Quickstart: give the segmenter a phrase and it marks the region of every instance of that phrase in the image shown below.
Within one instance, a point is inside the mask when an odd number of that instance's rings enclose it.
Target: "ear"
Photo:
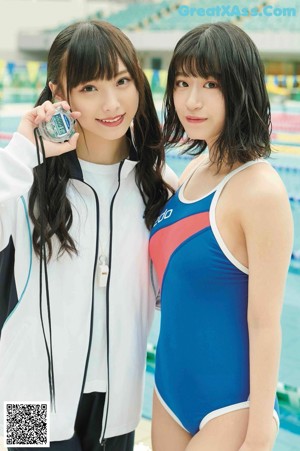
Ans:
[[[52,97],[54,102],[56,101],[60,101],[64,100],[62,96],[58,94],[58,85],[53,83],[50,80],[48,85],[52,93]]]

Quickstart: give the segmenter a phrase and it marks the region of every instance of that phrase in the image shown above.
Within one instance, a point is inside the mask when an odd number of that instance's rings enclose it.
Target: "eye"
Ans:
[[[92,85],[86,85],[80,90],[83,92],[92,92],[96,91],[96,87]]]
[[[207,82],[202,86],[209,89],[211,89],[218,88],[219,86],[219,84],[217,82],[213,81],[209,81]]]
[[[175,82],[175,86],[180,88],[187,87],[188,85],[188,83],[182,80],[178,80]]]
[[[126,85],[132,80],[128,77],[124,77],[120,79],[117,82],[118,85]]]

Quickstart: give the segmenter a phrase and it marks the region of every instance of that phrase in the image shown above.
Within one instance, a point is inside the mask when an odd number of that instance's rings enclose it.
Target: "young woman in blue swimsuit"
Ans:
[[[271,451],[279,424],[276,391],[281,341],[280,318],[286,277],[292,248],[293,232],[292,219],[287,193],[279,176],[265,158],[270,155],[270,106],[265,86],[263,66],[258,51],[250,38],[239,27],[225,23],[201,25],[187,33],[177,44],[170,64],[165,102],[164,138],[167,145],[178,143],[186,136],[188,149],[197,155],[184,172],[180,189],[167,203],[151,232],[150,251],[161,287],[161,327],[157,350],[153,415],[153,451]]]

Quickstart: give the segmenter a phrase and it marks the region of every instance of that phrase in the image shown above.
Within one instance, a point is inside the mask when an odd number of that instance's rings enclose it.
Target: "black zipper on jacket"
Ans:
[[[102,422],[103,427],[101,432],[100,439],[100,444],[103,448],[104,451],[106,447],[106,441],[104,437],[105,435],[107,423],[109,406],[109,401],[110,377],[109,354],[109,293],[110,283],[112,268],[112,249],[113,227],[113,208],[116,196],[120,188],[120,180],[121,170],[125,160],[122,160],[119,167],[118,174],[118,186],[113,197],[111,201],[110,208],[110,230],[109,253],[109,271],[106,290],[106,320],[107,356],[107,380],[106,403],[105,401],[106,408],[104,413],[103,411],[103,416],[104,420]]]
[[[92,296],[91,318],[90,321],[90,330],[89,341],[86,360],[84,372],[83,381],[76,414],[77,416],[79,406],[83,395],[86,379],[87,373],[90,354],[92,341],[93,330],[94,308],[94,302],[95,282],[96,272],[98,259],[99,237],[100,209],[99,200],[96,192],[93,187],[88,184],[82,180],[76,179],[78,180],[91,188],[95,197],[96,205],[96,244],[95,257],[93,273]]]
[[[106,427],[108,414],[109,400],[109,290],[111,270],[112,252],[112,220],[113,206],[115,199],[120,187],[120,178],[121,170],[125,160],[121,160],[118,172],[118,186],[111,201],[110,208],[110,231],[109,254],[109,268],[110,266],[106,290],[106,315],[107,357],[107,386],[106,399],[107,397],[105,416],[103,422],[104,426],[101,432],[100,443],[104,451],[106,447],[106,441],[104,438]],[[86,380],[87,373],[92,342],[94,310],[94,303],[95,281],[98,259],[99,238],[100,210],[98,195],[92,186],[80,179],[73,177],[91,188],[95,197],[96,203],[96,248],[94,265],[93,276],[92,301],[89,343],[88,348],[84,373],[82,386],[79,400],[77,408],[77,412],[84,392],[84,388]]]

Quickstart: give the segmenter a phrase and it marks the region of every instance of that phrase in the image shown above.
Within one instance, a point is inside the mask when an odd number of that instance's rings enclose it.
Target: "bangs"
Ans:
[[[200,77],[207,79],[210,75],[219,81],[221,76],[221,68],[220,60],[217,48],[214,42],[207,35],[203,34],[201,36],[197,36],[197,40],[193,39],[189,40],[182,45],[179,43],[174,55],[173,64],[175,74],[182,72],[184,76]]]
[[[104,28],[100,28],[91,23],[84,23],[74,34],[71,40],[66,54],[65,63],[65,70],[67,81],[67,89],[69,93],[75,87],[85,82],[97,79],[111,79],[117,76],[119,69],[118,58],[122,61],[130,74],[134,77],[133,63],[128,65],[126,60],[120,56],[129,53],[126,45],[121,42],[115,32],[112,39],[112,32]]]

